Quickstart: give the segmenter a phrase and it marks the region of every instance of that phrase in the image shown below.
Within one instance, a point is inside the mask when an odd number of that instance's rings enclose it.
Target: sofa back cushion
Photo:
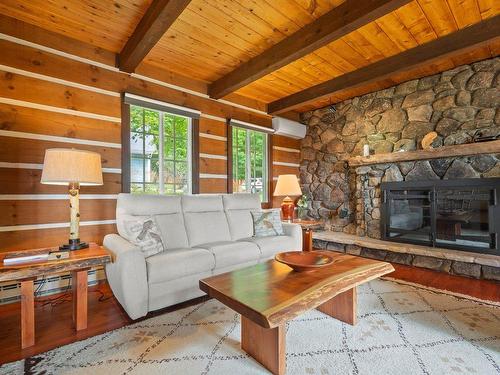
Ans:
[[[181,197],[177,196],[151,195],[127,194],[121,194],[118,195],[116,215],[118,233],[123,237],[128,239],[127,233],[124,226],[125,221],[147,217],[153,217],[161,234],[165,250],[176,248],[188,247],[188,241],[182,212]]]
[[[252,215],[251,216],[251,211],[257,211],[261,209],[261,203],[259,194],[239,193],[235,194],[222,195],[224,208],[228,222],[229,227],[232,240],[238,240],[251,237],[254,235]]]
[[[200,244],[223,241],[230,241],[231,237],[227,220],[223,207],[222,198],[220,195],[186,195],[182,196],[182,206],[184,214],[184,220],[189,243],[190,247],[194,247]]]

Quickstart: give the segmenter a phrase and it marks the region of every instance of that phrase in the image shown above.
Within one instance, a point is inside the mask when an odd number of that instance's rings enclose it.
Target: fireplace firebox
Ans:
[[[385,240],[484,253],[500,255],[500,178],[477,178],[473,179],[439,180],[393,182],[381,183],[382,202],[381,209],[381,237]]]

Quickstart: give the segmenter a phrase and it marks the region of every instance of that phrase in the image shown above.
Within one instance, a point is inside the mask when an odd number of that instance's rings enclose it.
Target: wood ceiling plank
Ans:
[[[363,54],[369,62],[375,62],[384,58],[384,55],[372,44],[357,30],[355,30],[342,38],[345,42],[360,54]]]
[[[135,1],[123,0],[88,0],[84,2],[67,0],[32,0],[28,1],[2,0],[0,4],[0,13],[48,30],[115,52],[120,50],[144,13],[151,0],[139,0]]]
[[[449,6],[452,12],[454,17],[457,24],[460,29],[471,25],[480,21],[481,17],[478,4],[476,0],[447,0]]]
[[[405,50],[416,47],[418,44],[412,34],[400,20],[397,16],[395,12],[392,12],[380,18],[376,22],[377,24],[388,36],[402,51]]]
[[[276,44],[257,57],[247,62],[232,72],[218,80],[209,86],[209,92],[212,97],[219,98],[257,79],[298,59],[362,26],[408,2],[404,0],[378,0],[364,1],[361,7],[359,1],[349,0],[302,29],[298,32]]]
[[[426,17],[436,33],[440,37],[451,33],[458,30],[458,26],[448,4],[446,0],[418,0],[418,4],[419,4]]]
[[[132,34],[119,54],[118,59],[120,69],[127,72],[134,72],[135,68],[140,64],[165,33],[172,25],[187,6],[191,0],[153,0]]]
[[[483,20],[487,18],[491,17],[500,13],[500,2],[497,0],[477,0],[480,13]]]
[[[500,15],[498,15],[462,30],[391,57],[385,59],[358,70],[333,79],[290,96],[276,101],[269,104],[269,113],[274,115],[297,108],[303,104],[332,94],[350,87],[354,88],[373,83],[399,73],[404,73],[438,60],[465,53],[488,45],[493,41],[500,39]]]
[[[436,39],[437,35],[427,19],[421,8],[417,2],[414,1],[396,10],[395,12],[398,17],[405,26],[411,33],[419,45]]]
[[[357,31],[385,57],[389,57],[398,53],[404,50],[400,48],[397,44],[392,41],[376,22],[372,22],[362,27]]]

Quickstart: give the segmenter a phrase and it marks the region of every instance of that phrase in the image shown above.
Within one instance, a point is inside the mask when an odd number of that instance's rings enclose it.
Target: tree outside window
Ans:
[[[191,119],[189,118],[168,113],[131,105],[130,109],[131,175],[131,193],[167,194],[182,194],[190,192],[191,169],[190,160],[191,136],[190,138]]]
[[[232,140],[233,148],[232,153],[233,167],[233,192],[243,192],[260,193],[262,202],[267,200],[267,134],[257,131],[232,126]]]

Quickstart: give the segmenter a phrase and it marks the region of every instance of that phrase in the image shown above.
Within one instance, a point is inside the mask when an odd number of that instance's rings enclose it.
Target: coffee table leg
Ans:
[[[33,279],[21,281],[21,346],[23,349],[34,345],[35,341],[34,314],[34,283]]]
[[[285,326],[280,326],[270,329],[264,328],[241,315],[241,348],[275,375],[280,375],[285,374],[286,363],[285,360]]]
[[[318,310],[332,317],[351,325],[356,325],[357,295],[356,287],[353,288],[344,292],[339,294],[323,304],[317,307]]]
[[[82,330],[87,328],[87,292],[88,276],[87,269],[83,270],[73,271],[72,277],[73,297],[73,320],[75,327],[77,331]]]

